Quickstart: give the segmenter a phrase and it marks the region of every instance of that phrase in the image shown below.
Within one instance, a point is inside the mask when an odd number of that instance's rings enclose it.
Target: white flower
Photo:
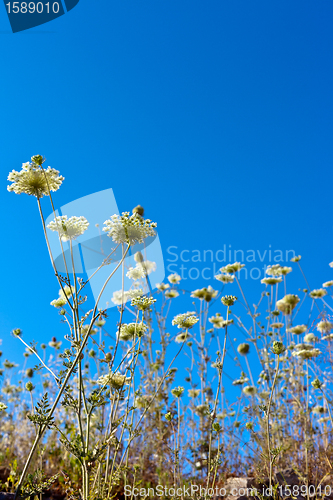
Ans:
[[[256,392],[256,388],[253,386],[247,386],[243,387],[243,393],[248,396],[254,396]]]
[[[63,307],[66,303],[67,305],[67,300],[65,298],[61,297],[59,297],[51,302],[50,304],[55,307],[58,308]]]
[[[63,298],[66,296],[69,298],[75,293],[75,288],[74,286],[70,286],[66,285],[63,287],[63,291],[61,288],[59,291],[59,296]]]
[[[233,263],[235,264],[228,264],[228,265],[223,267],[220,269],[220,273],[224,274],[225,273],[229,274],[233,274],[245,267],[245,264],[242,264],[238,262]]]
[[[317,325],[317,330],[322,333],[330,333],[333,327],[333,323],[327,320],[321,320]]]
[[[175,337],[175,342],[180,343],[182,343],[189,338],[189,336],[187,332],[185,332],[180,334]]]
[[[129,299],[128,295],[127,297],[127,292],[121,290],[113,292],[112,302],[116,305],[121,305],[126,303]]]
[[[126,292],[128,299],[135,299],[142,296],[143,295],[143,291],[142,288],[135,288],[137,289],[128,290],[130,291]]]
[[[303,359],[311,359],[311,358],[319,356],[321,353],[321,351],[319,349],[315,348],[311,348],[313,346],[309,346],[310,348],[311,349],[304,349],[295,351],[291,354],[295,357],[299,357]]]
[[[144,239],[150,236],[155,236],[155,228],[157,224],[148,219],[144,219],[137,213],[131,214],[128,212],[123,212],[121,216],[117,215],[114,215],[109,219],[104,222],[105,227],[103,229],[115,243],[124,243],[126,242],[131,245],[135,243],[143,243]]]
[[[165,292],[165,297],[170,298],[175,298],[179,296],[179,292],[176,290],[172,289]]]
[[[333,261],[329,263],[329,265],[332,269],[333,268]]]
[[[322,288],[320,289],[316,289],[311,291],[309,295],[310,295],[310,297],[315,299],[317,298],[321,298],[326,295],[327,295],[327,290],[326,290]]]
[[[261,281],[262,284],[270,285],[274,285],[278,283],[282,282],[282,278],[280,277],[271,277],[267,278],[263,278]]]
[[[329,281],[328,281],[322,284],[324,285],[321,285],[325,288],[333,286],[333,280]]]
[[[181,276],[179,274],[175,273],[174,274],[170,274],[168,277],[169,282],[172,284],[178,284],[180,282],[181,278]]]
[[[147,260],[145,261],[137,264],[137,267],[142,269],[144,275],[148,275],[152,272],[155,272],[156,270],[156,263],[152,261]]]
[[[280,322],[275,322],[277,323],[272,323],[271,325],[271,329],[272,328],[280,329],[283,328],[284,324]]]
[[[156,288],[161,291],[163,291],[169,288],[170,286],[169,284],[161,283],[156,283]]]
[[[216,316],[213,316],[208,319],[209,322],[213,324],[215,328],[219,329],[220,328],[224,328],[228,325],[233,323],[233,319],[231,319],[227,321],[218,313],[216,313]]]
[[[72,240],[83,234],[87,229],[89,225],[87,220],[84,216],[78,217],[74,216],[69,218],[65,215],[66,216],[57,216],[54,221],[50,222],[47,227],[51,230],[57,232],[62,241]]]
[[[308,333],[308,334],[304,336],[304,341],[308,343],[313,342],[318,342],[318,340],[319,340],[317,336],[316,336],[312,333]]]
[[[128,385],[131,381],[131,377],[126,377],[125,375],[117,374],[116,374],[112,372],[104,376],[102,376],[97,379],[97,383],[102,386],[106,385],[110,385],[112,387],[116,389],[121,389],[124,385]]]
[[[145,332],[147,329],[146,325],[142,323],[130,323],[128,324],[122,324],[120,328],[119,337],[122,340],[126,341],[131,340],[136,337],[142,337]]]
[[[296,325],[296,326],[288,328],[287,331],[288,332],[299,335],[300,334],[304,333],[307,329],[307,326],[305,325]]]
[[[184,328],[188,329],[193,327],[199,320],[200,319],[196,317],[195,312],[189,312],[185,313],[176,315],[172,321],[172,326],[177,325],[179,329],[180,328]]]
[[[135,268],[131,267],[129,269],[127,273],[126,274],[127,277],[134,280],[134,281],[139,279],[144,278],[145,274],[143,269],[140,267],[136,266]]]
[[[226,274],[217,274],[219,275],[215,275],[214,278],[220,281],[225,284],[229,283],[233,283],[234,279],[234,275]]]
[[[8,180],[12,182],[11,186],[7,186],[8,191],[12,191],[17,194],[21,194],[23,193],[41,198],[45,195],[49,195],[49,191],[57,191],[65,178],[58,174],[60,172],[50,167],[44,170],[41,166],[34,163],[27,162],[22,165],[22,170],[18,172],[14,170],[8,174]]]
[[[0,412],[5,410],[9,407],[4,404],[4,403],[0,402]]]

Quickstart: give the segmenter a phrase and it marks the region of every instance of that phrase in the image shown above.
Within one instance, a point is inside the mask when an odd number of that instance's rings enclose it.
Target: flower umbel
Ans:
[[[44,170],[39,164],[32,162],[27,162],[22,165],[22,170],[19,172],[14,170],[8,174],[8,180],[13,183],[7,187],[8,191],[18,194],[22,194],[23,193],[37,197],[38,199],[43,197],[45,195],[49,195],[49,191],[57,191],[65,178],[58,174],[60,172],[50,167]],[[36,157],[32,157],[33,160]]]
[[[116,243],[127,243],[131,245],[137,243],[143,243],[144,239],[150,236],[155,236],[155,228],[157,224],[148,219],[144,219],[137,213],[131,214],[128,212],[123,212],[122,215],[114,215],[109,219],[104,222],[105,227],[103,229],[112,240]]]

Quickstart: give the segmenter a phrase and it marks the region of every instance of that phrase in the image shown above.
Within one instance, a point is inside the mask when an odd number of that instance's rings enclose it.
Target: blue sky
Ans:
[[[177,246],[177,252],[209,249],[216,252],[225,245],[244,250],[293,249],[302,255],[302,263],[312,287],[317,288],[333,276],[327,263],[333,260],[332,243],[331,200],[332,193],[333,39],[332,24],[333,6],[330,1],[268,1],[126,0],[81,0],[71,12],[50,23],[22,33],[12,35],[4,6],[0,9],[1,77],[1,145],[2,281],[0,329],[4,354],[12,359],[18,356],[17,344],[8,334],[14,327],[21,327],[29,338],[40,340],[53,334],[59,317],[48,307],[58,290],[51,268],[34,199],[6,192],[6,176],[34,154],[46,155],[47,164],[61,171],[66,180],[54,199],[58,207],[76,199],[112,187],[120,211],[129,210],[140,202],[145,208],[147,217],[157,221],[160,240],[167,260],[169,246]],[[249,280],[245,285],[251,298],[262,290],[258,281]],[[188,290],[207,285],[207,281],[200,279],[185,283]],[[304,284],[295,279],[295,289]]]

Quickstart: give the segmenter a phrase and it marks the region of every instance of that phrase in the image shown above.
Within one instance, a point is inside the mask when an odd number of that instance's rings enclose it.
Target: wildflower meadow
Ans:
[[[141,205],[119,215],[106,213],[103,228],[96,227],[96,234],[104,234],[101,264],[89,278],[76,268],[76,244],[88,229],[89,221],[82,215],[56,215],[56,194],[65,180],[58,170],[44,167],[44,158],[37,154],[18,171],[13,170],[8,177],[8,192],[27,195],[26,203],[36,202],[45,239],[45,251],[50,253],[50,271],[44,280],[57,280],[59,293],[50,303],[50,309],[59,313],[52,330],[59,332],[39,343],[28,337],[19,325],[10,333],[18,346],[23,346],[22,364],[12,362],[6,352],[1,352],[0,389],[0,491],[15,494],[15,498],[63,498],[79,500],[104,500],[116,498],[215,498],[231,477],[251,477],[270,488],[270,497],[283,497],[277,474],[291,468],[305,489],[298,494],[308,499],[328,497],[333,460],[332,437],[332,356],[333,324],[332,315],[333,263],[327,263],[327,281],[311,289],[303,270],[301,256],[296,254],[287,265],[274,264],[267,267],[265,277],[253,284],[258,302],[250,304],[242,287],[240,276],[245,264],[231,261],[221,268],[206,288],[186,290],[178,273],[168,274],[165,280],[152,288],[151,279],[158,265],[146,256],[147,244],[156,236],[157,224],[146,218]],[[55,232],[62,252],[64,272],[59,272],[48,237]],[[90,280],[102,270],[107,272],[98,296],[91,297]],[[104,308],[103,293],[117,275],[122,287],[114,292]],[[291,288],[288,281],[290,273],[298,274],[299,288]],[[53,211],[53,220],[46,225],[45,210]],[[232,360],[233,371],[225,372],[226,357]]]

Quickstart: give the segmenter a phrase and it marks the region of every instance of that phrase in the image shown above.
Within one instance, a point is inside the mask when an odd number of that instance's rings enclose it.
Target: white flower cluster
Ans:
[[[8,174],[8,180],[13,183],[7,187],[8,191],[17,193],[18,195],[23,193],[37,197],[38,199],[41,198],[45,195],[49,195],[49,191],[57,191],[65,178],[58,174],[60,172],[50,167],[44,170],[41,166],[35,163],[26,162],[22,166],[22,170],[18,172],[14,170]]]
[[[292,267],[282,266],[278,264],[274,264],[276,265],[268,266],[266,270],[266,274],[270,276],[278,276],[285,275],[289,274],[292,270]]]
[[[134,281],[144,278],[152,272],[156,271],[156,263],[148,260],[143,262],[138,262],[136,266],[134,268],[130,267],[126,275],[126,276]]]
[[[86,218],[82,216],[80,217],[73,216],[69,218],[65,215],[66,216],[57,216],[54,221],[50,222],[47,227],[51,230],[57,232],[62,241],[72,240],[83,234],[88,228],[89,224]]]
[[[145,324],[141,323],[130,323],[128,324],[122,324],[120,328],[119,334],[119,338],[122,340],[126,341],[131,340],[136,337],[142,337],[146,331],[147,330],[147,326]]]
[[[110,385],[112,387],[116,389],[121,389],[124,385],[128,385],[130,382],[131,378],[124,375],[118,374],[111,372],[109,374],[102,376],[97,379],[97,383],[102,386],[106,385]]]
[[[128,301],[141,296],[143,295],[143,290],[140,288],[136,289],[135,289],[128,291],[123,291],[121,290],[113,292],[112,302],[116,305],[120,305],[124,304]]]
[[[143,243],[144,239],[150,236],[155,236],[155,228],[157,224],[148,219],[144,219],[137,213],[131,214],[128,212],[123,212],[121,216],[117,215],[114,215],[109,219],[104,222],[105,226],[103,229],[114,242],[119,244],[122,243],[127,243],[131,245],[138,243]]]
[[[172,319],[172,324],[173,326],[177,325],[177,327],[181,329],[184,328],[188,329],[193,327],[199,320],[199,318],[197,317],[195,312],[186,312],[188,313],[179,314]]]

